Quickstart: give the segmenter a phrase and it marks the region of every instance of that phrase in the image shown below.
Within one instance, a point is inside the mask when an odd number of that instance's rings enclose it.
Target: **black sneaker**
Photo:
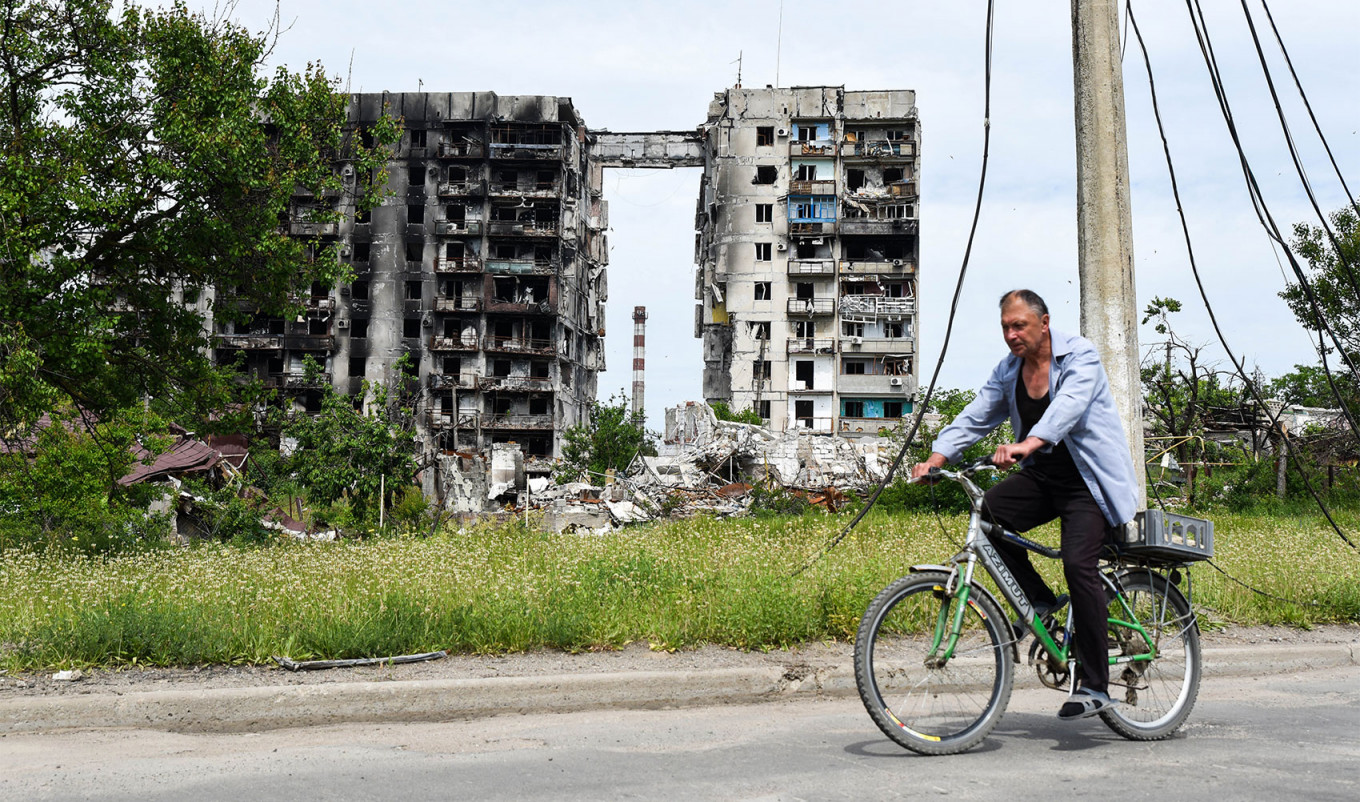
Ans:
[[[1119,703],[1110,698],[1106,693],[1085,688],[1078,688],[1062,706],[1058,713],[1058,718],[1066,720],[1073,720],[1086,718],[1097,715],[1104,710],[1112,708]]]

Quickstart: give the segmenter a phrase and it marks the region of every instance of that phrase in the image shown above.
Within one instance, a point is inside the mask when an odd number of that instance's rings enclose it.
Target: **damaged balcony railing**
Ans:
[[[848,434],[877,434],[884,430],[891,431],[899,426],[902,419],[897,417],[842,417],[838,420],[838,431]]]
[[[289,235],[303,237],[328,236],[337,236],[339,232],[339,225],[335,222],[315,222],[294,220],[289,223]]]
[[[488,226],[488,233],[492,236],[554,236],[558,230],[558,223],[554,220],[492,220]]]
[[[436,297],[434,307],[435,311],[443,313],[460,312],[474,312],[480,310],[482,298],[473,296],[458,296],[456,297]]]
[[[486,263],[486,272],[496,274],[543,275],[551,275],[556,272],[555,263],[549,260],[519,259],[489,259]]]
[[[543,355],[555,355],[556,349],[552,339],[538,339],[514,337],[506,337],[488,336],[486,340],[486,350]]]
[[[440,143],[438,149],[438,157],[447,159],[452,158],[482,158],[485,152],[483,144],[479,142],[458,141]]]
[[[828,139],[819,139],[817,140],[791,141],[789,148],[790,156],[834,156],[837,151],[836,141]]]
[[[492,376],[480,378],[477,383],[478,389],[485,391],[536,392],[550,391],[553,387],[553,381],[548,377],[518,376]]]
[[[835,341],[831,338],[789,338],[786,343],[786,354],[830,354],[835,352]]]
[[[474,429],[478,427],[478,414],[474,412],[460,411],[454,412],[441,409],[429,409],[427,413],[427,424],[432,429]]]
[[[897,259],[862,260],[846,260],[841,263],[842,270],[847,273],[864,274],[910,273],[915,271],[915,263],[909,259],[895,258]]]
[[[481,416],[481,425],[482,429],[495,430],[513,429],[520,430],[543,429],[550,430],[554,428],[553,418],[552,414],[488,413]]]
[[[479,349],[479,337],[471,332],[466,332],[460,335],[444,336],[436,336],[432,338],[431,349],[438,351],[475,351]]]
[[[840,300],[840,310],[843,318],[852,322],[870,322],[880,318],[899,319],[915,312],[915,299],[908,297],[889,297],[878,295],[843,295]]]
[[[562,149],[560,145],[545,144],[491,143],[491,158],[498,160],[561,160],[562,156]]]
[[[790,259],[787,264],[787,274],[793,276],[833,276],[836,271],[836,261],[828,259],[814,259],[810,260],[800,259]]]
[[[437,257],[434,264],[435,272],[440,273],[482,273],[482,262],[480,258],[471,256],[463,256],[461,257]]]
[[[448,181],[439,183],[437,187],[438,195],[442,197],[479,196],[486,194],[485,182],[481,180],[470,179],[458,181]]]
[[[787,303],[787,314],[792,315],[829,315],[835,313],[835,300],[830,298],[816,298],[810,299],[788,298]]]
[[[915,142],[907,140],[890,140],[882,139],[859,142],[847,141],[842,144],[841,155],[848,159],[867,159],[871,160],[886,159],[911,158],[915,156]]]
[[[793,416],[784,420],[783,431],[804,431],[818,433],[829,433],[833,431],[833,418],[829,416]]]
[[[910,354],[914,352],[914,341],[911,337],[888,338],[862,337],[843,337],[840,341],[840,349],[842,353],[851,354]]]
[[[479,235],[482,231],[482,220],[436,220],[435,233],[442,236],[457,235]]]
[[[461,389],[476,389],[480,375],[475,373],[431,373],[428,378],[429,385],[432,390]]]
[[[276,350],[282,348],[282,335],[254,334],[220,334],[215,336],[217,347],[227,349]]]

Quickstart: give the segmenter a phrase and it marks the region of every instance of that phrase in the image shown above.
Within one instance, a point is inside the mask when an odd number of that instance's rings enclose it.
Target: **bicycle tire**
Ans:
[[[1202,672],[1201,648],[1196,620],[1188,602],[1178,589],[1161,574],[1133,570],[1120,573],[1117,581],[1137,619],[1153,638],[1158,653],[1151,662],[1130,662],[1111,666],[1110,696],[1123,703],[1099,715],[1112,730],[1129,740],[1146,741],[1164,740],[1175,733],[1186,721],[1196,701]],[[1132,629],[1110,625],[1109,632],[1111,654],[1123,656],[1147,654],[1147,643]],[[1111,602],[1109,617],[1122,620],[1127,614],[1117,600]]]
[[[944,666],[932,667],[925,662],[931,651],[932,632],[944,608],[950,621],[958,600],[944,592],[948,575],[934,572],[910,575],[894,582],[870,602],[857,633],[854,660],[857,689],[873,721],[889,738],[909,750],[926,755],[947,755],[966,751],[981,742],[998,723],[1010,699],[1013,681],[1010,623],[982,591],[971,592],[954,656]]]

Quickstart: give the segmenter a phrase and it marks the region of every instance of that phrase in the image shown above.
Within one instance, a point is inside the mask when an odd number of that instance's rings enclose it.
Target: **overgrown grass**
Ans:
[[[483,653],[550,648],[581,650],[618,647],[640,641],[667,650],[709,643],[764,650],[815,640],[852,638],[868,600],[913,563],[942,561],[954,552],[964,519],[945,518],[948,538],[931,515],[870,515],[846,542],[796,579],[791,573],[847,520],[815,513],[796,517],[735,520],[705,518],[637,527],[606,536],[538,533],[518,525],[483,526],[426,539],[396,539],[251,548],[211,545],[104,558],[11,551],[0,557],[0,666],[12,670],[58,667],[264,662],[277,653],[298,659],[364,657],[447,649]],[[1360,620],[1360,557],[1313,518],[1222,515],[1215,518],[1218,564],[1245,582],[1300,604],[1261,599],[1206,567],[1194,571],[1195,598],[1212,621],[1301,625]],[[1054,562],[1041,567],[1055,582],[1061,571]],[[1050,528],[1037,535],[1052,544],[1057,534]]]

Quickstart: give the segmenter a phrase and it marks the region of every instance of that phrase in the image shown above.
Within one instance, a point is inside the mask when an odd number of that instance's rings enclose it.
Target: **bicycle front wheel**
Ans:
[[[944,590],[949,576],[939,573],[921,573],[902,578],[880,593],[870,604],[857,633],[854,664],[858,691],[872,719],[885,734],[903,747],[922,754],[941,755],[963,752],[981,742],[999,721],[1011,695],[1013,677],[1009,623],[987,595],[977,592],[962,606],[960,634],[948,660],[939,656],[944,647],[933,648],[939,626],[947,633],[960,610],[958,599]]]
[[[1123,703],[1100,714],[1105,723],[1117,733],[1132,740],[1150,741],[1166,739],[1184,724],[1196,701],[1202,668],[1199,635],[1196,622],[1189,604],[1182,594],[1161,574],[1132,570],[1121,574],[1118,579],[1128,610],[1116,599],[1109,604],[1109,618],[1115,621],[1129,621],[1129,610],[1147,633],[1148,639],[1134,628],[1113,623],[1109,625],[1109,641],[1112,657],[1122,661],[1110,666],[1110,696]]]

